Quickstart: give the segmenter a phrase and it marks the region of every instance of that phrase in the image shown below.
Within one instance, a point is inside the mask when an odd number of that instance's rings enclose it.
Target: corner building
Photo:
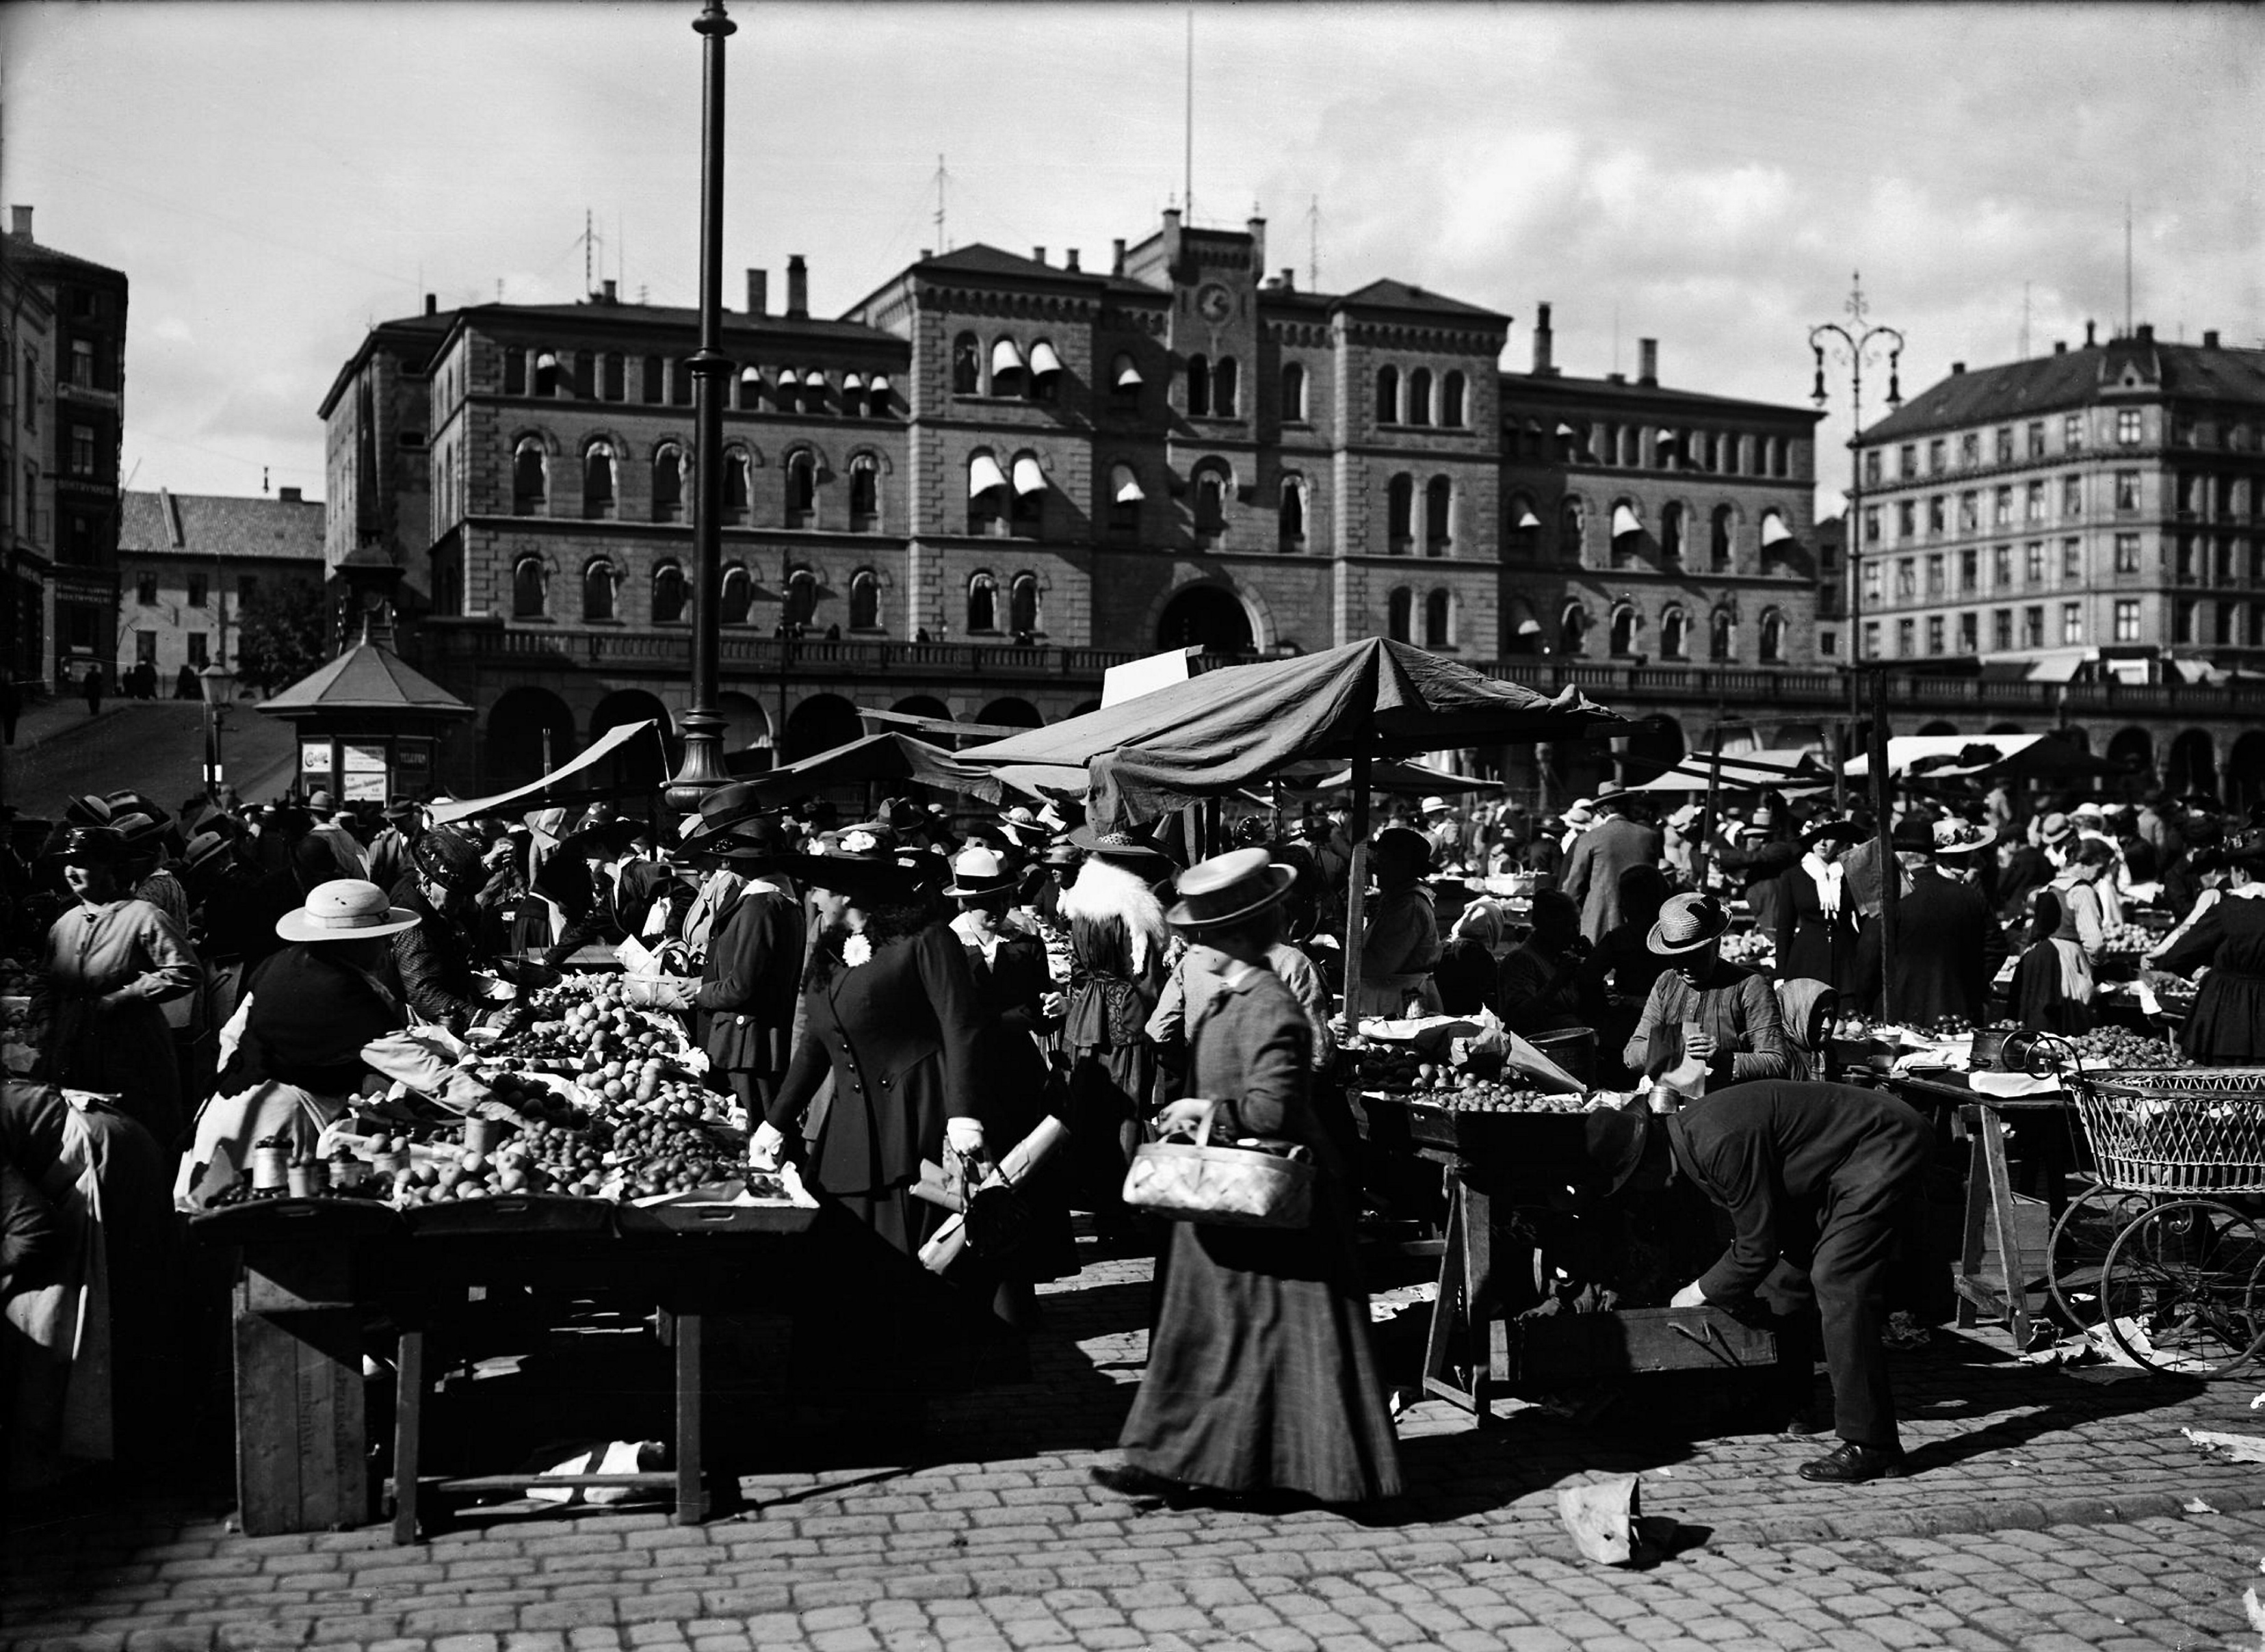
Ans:
[[[1555,437],[1528,446],[1534,419],[1589,426],[1602,404],[1631,429],[1665,404],[1689,418],[1713,398],[1581,380],[1540,384],[1497,370],[1511,318],[1393,280],[1325,295],[1266,270],[1264,221],[1234,230],[1191,226],[1169,211],[1146,241],[1115,244],[1105,269],[976,245],[921,258],[832,321],[811,316],[806,269],[790,261],[783,311],[773,313],[767,272],[749,271],[746,309],[725,315],[723,348],[739,370],[725,420],[722,660],[727,750],[796,757],[856,737],[861,706],[994,726],[1046,723],[1095,705],[1108,666],[1174,645],[1228,657],[1293,653],[1384,634],[1522,676],[1550,652],[1599,653],[1616,636],[1616,594],[1644,586],[1644,626],[1669,624],[1651,575],[1605,547],[1617,493],[1596,487],[1595,543],[1568,564],[1504,511],[1507,484],[1556,522],[1585,459]],[[381,324],[342,369],[323,406],[332,459],[326,558],[343,604],[368,610],[425,672],[481,710],[476,732],[441,760],[448,777],[481,789],[529,779],[615,723],[688,710],[694,311],[622,303],[610,286],[581,304],[480,306]],[[1746,535],[1773,505],[1791,541],[1807,533],[1810,413],[1722,403],[1708,418],[1779,433],[1781,472],[1737,483]],[[1787,621],[1776,634],[1790,659],[1811,646],[1814,591],[1791,562],[1781,569],[1675,571],[1691,614],[1713,614],[1724,582],[1762,580]],[[1655,430],[1617,479],[1648,523],[1667,508]],[[1589,605],[1598,635],[1563,636],[1566,602]]]

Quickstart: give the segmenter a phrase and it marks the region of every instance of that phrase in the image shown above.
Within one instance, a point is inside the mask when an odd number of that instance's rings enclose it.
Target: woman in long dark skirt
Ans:
[[[1095,1469],[1096,1481],[1124,1494],[1179,1496],[1285,1491],[1337,1504],[1395,1496],[1401,1486],[1393,1427],[1369,1343],[1369,1308],[1357,1270],[1351,1185],[1340,1158],[1310,1105],[1309,1027],[1302,1009],[1265,962],[1293,875],[1255,848],[1217,857],[1188,871],[1170,921],[1220,956],[1214,976],[1188,997],[1190,1099],[1173,1103],[1162,1117],[1166,1127],[1190,1127],[1214,1103],[1220,1110],[1213,1138],[1252,1136],[1303,1143],[1319,1168],[1312,1220],[1306,1228],[1258,1229],[1176,1222],[1144,1378],[1120,1439],[1125,1466]]]
[[[1150,883],[1169,872],[1169,863],[1151,848],[1123,833],[1096,834],[1082,827],[1069,839],[1089,855],[1059,904],[1068,926],[1075,964],[1060,1037],[1070,1060],[1071,1149],[1078,1207],[1090,1209],[1105,1241],[1121,1246],[1133,1236],[1118,1193],[1132,1155],[1140,1144],[1158,1079],[1158,1055],[1145,1030],[1163,986],[1169,934]]]
[[[2179,976],[2206,970],[2181,1037],[2185,1053],[2197,1064],[2252,1065],[2265,1061],[2265,900],[2256,898],[2265,874],[2265,844],[2245,843],[2228,852],[2229,879],[2226,895],[2157,960],[2150,976]]]

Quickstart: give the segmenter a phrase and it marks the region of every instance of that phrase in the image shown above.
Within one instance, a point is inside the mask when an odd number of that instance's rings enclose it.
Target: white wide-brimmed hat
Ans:
[[[955,898],[980,898],[1015,889],[1018,880],[997,851],[985,845],[973,844],[963,849],[951,860],[952,881],[943,892],[948,896]]]
[[[420,921],[414,910],[390,906],[386,892],[374,883],[355,879],[338,879],[316,885],[308,894],[303,906],[284,914],[276,923],[276,932],[284,941],[300,942],[368,939],[390,936],[416,927]]]

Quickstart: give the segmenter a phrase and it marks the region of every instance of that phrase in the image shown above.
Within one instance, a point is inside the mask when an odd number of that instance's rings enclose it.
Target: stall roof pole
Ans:
[[[1717,828],[1721,780],[1722,731],[1720,707],[1710,739],[1708,772],[1705,806],[1701,819],[1693,852],[1693,883],[1695,890],[1705,891],[1708,865],[1708,844]]]
[[[1362,753],[1352,758],[1352,841],[1348,873],[1348,891],[1344,971],[1346,1031],[1358,1033],[1361,957],[1366,923],[1365,898],[1367,879],[1372,759]]]
[[[1871,710],[1868,764],[1882,877],[1880,958],[1883,1016],[1891,1023],[1897,1015],[1894,967],[1897,936],[1900,871],[1892,847],[1892,809],[1893,779],[1889,766],[1888,678],[1886,670],[1875,667],[1871,672]]]

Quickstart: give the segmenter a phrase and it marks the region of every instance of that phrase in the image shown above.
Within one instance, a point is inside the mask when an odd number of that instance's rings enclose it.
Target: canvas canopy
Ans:
[[[433,825],[441,825],[482,814],[502,811],[506,805],[554,791],[561,782],[590,769],[644,735],[659,740],[657,720],[649,718],[609,728],[584,751],[537,781],[503,793],[478,798],[434,803],[429,813]]]
[[[1984,775],[2101,775],[2118,772],[2115,767],[2052,735],[1892,736],[1888,742],[1888,767],[1893,775],[1911,775],[1918,768],[1918,777],[1928,779],[1963,778]],[[1844,770],[1852,778],[1869,775],[1868,753],[1852,758]],[[1995,751],[1995,761],[1961,761],[1979,746]],[[1929,759],[1949,759],[1948,762],[1927,763]]]
[[[1790,790],[1831,785],[1832,773],[1812,753],[1802,748],[1767,748],[1721,754],[1719,787],[1725,791]],[[1703,792],[1708,788],[1710,756],[1703,753],[1688,755],[1653,780],[1629,789],[1639,793]]]
[[[1217,669],[1102,710],[959,753],[964,761],[988,766],[1020,763],[1088,766],[1092,776],[1088,814],[1100,830],[1126,829],[1198,799],[1270,777],[1302,759],[1409,758],[1431,751],[1511,742],[1574,739],[1626,725],[1627,721],[1569,687],[1555,697],[1495,679],[1404,643],[1371,638],[1313,655]]]
[[[876,782],[908,782],[970,796],[994,804],[1001,801],[1009,787],[998,772],[962,763],[950,752],[899,732],[884,731],[795,761],[753,779],[764,800],[778,802],[835,786]]]
[[[1369,776],[1370,790],[1397,795],[1451,795],[1500,790],[1500,782],[1462,775],[1409,761],[1373,761]],[[1300,790],[1334,791],[1350,788],[1355,782],[1350,763],[1332,764],[1296,765],[1278,777]]]

